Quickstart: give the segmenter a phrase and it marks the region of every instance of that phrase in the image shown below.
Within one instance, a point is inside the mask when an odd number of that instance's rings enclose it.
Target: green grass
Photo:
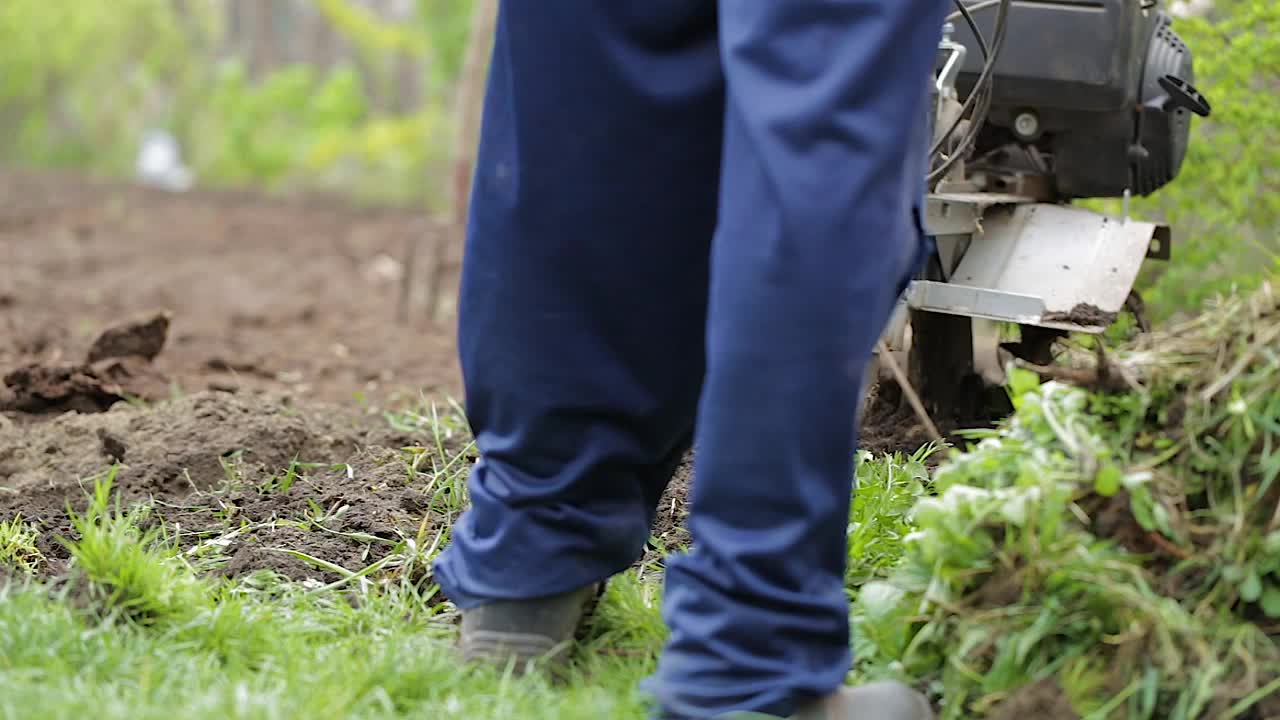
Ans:
[[[1125,378],[1127,390],[1073,387],[1020,371],[1010,377],[1015,415],[931,472],[926,465],[934,448],[886,457],[859,456],[849,526],[847,579],[856,663],[849,681],[900,678],[930,692],[946,720],[1003,714],[1043,689],[1045,702],[1091,720],[1261,719],[1280,711],[1280,705],[1280,385],[1280,296],[1267,291],[1210,304],[1197,319],[1160,329],[1108,352],[1110,376]],[[229,580],[198,571],[216,566],[217,538],[184,552],[144,507],[114,507],[109,473],[97,481],[89,508],[76,518],[70,572],[52,584],[20,579],[0,589],[0,717],[259,718],[646,718],[647,708],[637,686],[654,668],[666,634],[661,618],[661,556],[652,555],[611,584],[568,676],[561,683],[459,665],[452,650],[456,613],[429,581],[429,563],[448,541],[448,525],[422,525],[415,536],[355,538],[390,545],[388,555],[362,568],[337,568],[299,548],[283,551],[338,576],[336,582],[291,583],[265,573]],[[426,440],[400,454],[406,481],[425,487],[435,515],[450,518],[464,505],[467,460],[474,452],[456,410],[444,416],[430,409],[387,417],[396,429]],[[0,526],[0,559],[20,578],[39,568],[31,527],[17,519]],[[281,518],[319,531],[329,532],[317,518]]]
[[[113,471],[96,479],[89,508],[74,518],[78,540],[66,542],[73,559],[70,573],[52,583],[22,578],[0,588],[0,718],[164,718],[286,718],[309,717],[394,718],[646,718],[648,709],[637,685],[653,670],[667,632],[660,616],[661,574],[656,558],[614,579],[593,618],[568,679],[554,685],[544,679],[460,666],[453,652],[455,612],[447,602],[437,602],[438,587],[421,581],[445,539],[441,529],[393,540],[369,539],[394,545],[389,556],[364,568],[335,568],[299,550],[295,558],[335,572],[343,578],[328,585],[293,583],[264,572],[232,581],[199,572],[215,565],[216,542],[185,553],[175,546],[164,525],[149,521],[151,507],[118,507],[111,494]],[[908,509],[924,491],[926,450],[911,456],[858,459],[859,490],[851,513],[851,582],[882,576],[902,557]],[[392,422],[431,439],[421,447],[406,450],[406,474],[414,480],[451,488],[449,503],[461,502],[466,463],[457,461],[471,446],[451,452],[461,431],[454,413],[446,417],[426,412],[397,414]],[[19,518],[0,527],[0,564],[29,576],[42,560],[34,547],[34,530]]]
[[[19,514],[6,522],[0,522],[0,567],[19,572],[25,575],[34,574],[46,560],[36,545],[38,530],[26,522]]]
[[[335,593],[313,594],[294,587],[268,585],[257,588],[226,589],[190,609],[190,617],[159,627],[145,627],[78,607],[75,597],[49,593],[43,588],[11,587],[0,592],[0,718],[275,718],[324,717],[379,718],[423,717],[442,718],[642,718],[643,708],[633,689],[646,667],[628,657],[600,655],[586,663],[566,688],[555,688],[537,678],[517,680],[499,673],[460,668],[450,651],[444,620],[420,617],[413,608],[391,598],[379,598],[356,609]]]
[[[70,543],[74,571],[54,586],[24,580],[0,588],[0,718],[158,718],[178,715],[185,718],[410,717],[643,718],[645,709],[634,689],[663,638],[652,584],[624,577],[613,587],[593,625],[593,636],[568,684],[557,688],[536,677],[517,679],[505,673],[459,667],[451,647],[453,624],[448,604],[433,604],[408,581],[361,585],[345,581],[316,589],[261,574],[232,582],[200,577],[158,529],[140,530],[147,507],[112,508],[109,475],[97,482],[93,503],[74,523],[81,539]],[[405,578],[406,553],[366,570],[369,577]]]

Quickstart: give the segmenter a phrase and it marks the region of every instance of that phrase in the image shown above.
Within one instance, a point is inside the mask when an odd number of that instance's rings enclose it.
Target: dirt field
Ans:
[[[5,262],[0,278],[0,367],[83,358],[96,334],[123,319],[167,310],[172,318],[168,341],[155,366],[185,393],[209,389],[283,389],[296,396],[349,404],[363,396],[382,403],[405,393],[455,393],[458,386],[450,331],[401,327],[394,322],[400,258],[408,238],[430,236],[435,230],[424,215],[403,211],[362,211],[319,201],[274,202],[231,194],[194,193],[178,196],[61,178],[0,175],[0,250]]]
[[[407,239],[435,232],[425,217],[411,212],[359,210],[319,201],[270,201],[232,194],[198,193],[177,196],[48,176],[0,175],[0,249],[6,262],[0,281],[0,414],[0,518],[20,513],[44,530],[40,544],[54,571],[66,555],[55,536],[72,534],[66,507],[83,508],[90,488],[84,480],[121,463],[115,482],[122,501],[156,499],[155,512],[188,548],[223,537],[224,571],[234,574],[270,567],[300,577],[315,569],[266,548],[292,547],[343,565],[375,560],[381,545],[322,531],[301,521],[321,507],[326,530],[392,537],[398,528],[411,534],[426,513],[429,495],[409,481],[401,448],[423,440],[392,431],[376,410],[409,406],[420,395],[441,400],[459,393],[449,329],[395,324],[398,262]],[[325,467],[305,469],[288,490],[263,491],[264,484],[284,474],[295,460]],[[102,332],[135,319],[143,323],[100,339]],[[119,401],[136,396],[147,401],[178,400],[146,406]]]
[[[0,174],[0,380],[0,521],[20,514],[43,531],[40,546],[54,572],[67,557],[56,537],[73,531],[66,509],[85,507],[93,478],[118,464],[114,487],[124,501],[153,499],[155,518],[192,553],[212,552],[211,568],[234,575],[270,568],[294,577],[337,578],[280,550],[298,550],[355,570],[393,551],[397,538],[433,537],[457,512],[447,496],[474,458],[460,423],[451,437],[427,437],[424,423],[393,428],[382,413],[461,396],[451,327],[402,326],[395,321],[400,256],[408,238],[437,232],[424,215],[406,211],[353,209],[337,202],[272,200],[228,193],[165,194],[60,177]],[[908,410],[872,407],[862,443],[871,450],[913,449],[929,439]],[[654,530],[667,543],[682,539],[683,497],[692,473],[687,462],[673,482]]]
[[[428,435],[425,422],[392,428],[383,411],[425,407],[461,396],[451,328],[395,323],[398,261],[407,239],[436,231],[425,216],[405,211],[356,209],[322,201],[278,201],[225,193],[166,194],[50,176],[0,174],[0,396],[0,520],[20,515],[42,530],[39,545],[55,575],[67,558],[57,536],[75,537],[66,508],[85,508],[94,478],[119,463],[113,486],[123,502],[152,499],[154,517],[191,553],[214,552],[211,566],[232,576],[269,568],[293,577],[337,578],[279,550],[297,550],[355,570],[391,552],[398,538],[433,537],[457,512],[448,497],[474,458],[461,426],[448,438]],[[689,467],[675,481],[657,530],[671,540],[678,534]]]

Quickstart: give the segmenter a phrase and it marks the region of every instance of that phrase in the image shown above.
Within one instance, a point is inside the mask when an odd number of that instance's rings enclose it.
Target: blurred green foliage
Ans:
[[[1175,28],[1194,52],[1197,88],[1208,98],[1214,111],[1208,119],[1195,119],[1191,146],[1178,179],[1151,197],[1133,200],[1132,213],[1138,216],[1167,220],[1174,229],[1173,260],[1167,263],[1150,262],[1140,288],[1155,321],[1197,309],[1206,299],[1238,289],[1247,291],[1280,264],[1280,4],[1272,0],[1217,0],[1210,16],[1175,20]],[[1109,209],[1118,210],[1118,203],[1108,203]]]
[[[88,1],[81,3],[44,3],[37,0],[8,0],[0,5],[0,124],[3,152],[16,160],[73,166],[89,164],[118,165],[131,153],[117,142],[132,129],[137,108],[145,103],[146,85],[157,76],[170,76],[182,66],[182,39],[163,0]]]
[[[0,5],[0,158],[11,164],[74,169],[102,175],[131,174],[140,141],[147,128],[166,128],[178,136],[186,160],[202,184],[276,189],[335,190],[381,201],[427,203],[444,184],[430,182],[431,175],[443,172],[449,148],[450,93],[468,33],[471,0],[416,0],[412,20],[393,24],[349,0],[310,0],[354,51],[328,71],[303,63],[281,65],[254,77],[245,58],[225,49],[226,15],[224,3],[182,3],[171,0],[82,0],[50,3],[39,0],[5,0]],[[424,69],[418,107],[390,111],[373,101],[398,82],[395,62],[406,56]]]
[[[176,134],[202,184],[337,190],[392,201],[429,202],[451,148],[449,99],[467,37],[472,0],[416,0],[412,21],[392,24],[351,0],[309,0],[353,48],[352,60],[326,71],[302,64],[282,67],[254,80],[243,59],[215,49],[226,30],[218,3],[169,0],[5,0],[0,3],[0,158],[12,163],[71,168],[112,175],[130,173],[142,131],[151,126],[167,127]],[[1179,19],[1175,25],[1196,54],[1197,85],[1213,102],[1213,117],[1195,122],[1191,149],[1178,179],[1152,197],[1133,200],[1133,214],[1168,221],[1175,230],[1174,261],[1149,264],[1141,286],[1155,320],[1198,307],[1206,297],[1255,284],[1280,253],[1280,32],[1280,4],[1270,0],[1219,0],[1209,18]],[[423,102],[411,110],[378,111],[375,101],[395,79],[394,59],[405,54],[425,69]],[[1120,203],[1100,203],[1116,213]]]

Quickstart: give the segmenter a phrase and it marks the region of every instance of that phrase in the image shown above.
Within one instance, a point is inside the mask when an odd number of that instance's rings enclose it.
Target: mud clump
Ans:
[[[1089,327],[1107,327],[1114,323],[1118,317],[1117,313],[1105,311],[1092,304],[1080,303],[1067,312],[1052,312],[1044,314],[1042,320],[1046,322],[1052,322],[1069,323]]]
[[[101,428],[97,431],[97,435],[102,444],[103,454],[114,463],[120,463],[124,462],[128,447],[126,443],[117,436],[103,428]]]
[[[87,360],[90,364],[113,358],[139,357],[149,362],[154,360],[164,348],[167,338],[171,319],[169,313],[160,313],[146,320],[131,322],[107,329],[95,340],[88,351]]]
[[[5,395],[0,397],[0,410],[37,414],[70,412],[89,413],[102,413],[117,403],[131,399],[152,400],[162,398],[168,386],[166,378],[139,358],[108,359],[91,365],[32,365],[16,369],[6,374],[3,379],[6,389]]]
[[[109,328],[96,338],[83,363],[32,363],[10,371],[3,376],[4,392],[0,396],[0,411],[45,414],[69,412],[88,413],[104,412],[117,403],[131,399],[156,400],[163,398],[169,389],[168,379],[151,364],[164,347],[169,326],[169,315],[159,314],[145,320],[129,322]]]
[[[859,448],[875,455],[898,453],[912,453],[936,440],[905,398],[900,386],[892,379],[884,379],[873,386],[859,431]],[[999,419],[1008,415],[1013,409],[1002,387],[986,387],[975,375],[966,409],[961,412],[944,415],[936,415],[931,418],[947,443],[956,447],[963,447],[965,443],[962,433],[969,430],[991,428]],[[942,459],[942,455],[934,453],[928,461],[934,465]]]
[[[92,413],[101,412],[124,399],[123,389],[106,383],[89,366],[77,365],[48,366],[32,365],[14,370],[4,375],[5,395],[0,398],[0,410],[30,413],[50,413],[71,412]]]
[[[262,405],[223,394],[202,394],[150,408],[120,404],[106,412],[90,415],[66,414],[46,422],[14,427],[0,432],[0,482],[12,490],[66,485],[66,477],[78,486],[78,479],[98,475],[115,463],[122,463],[117,487],[121,492],[171,497],[193,490],[208,490],[225,481],[233,463],[244,466],[247,471],[284,469],[296,455],[331,453],[324,437],[316,434],[300,416],[289,414],[285,408],[269,409]],[[349,451],[352,443],[334,439],[337,452]]]

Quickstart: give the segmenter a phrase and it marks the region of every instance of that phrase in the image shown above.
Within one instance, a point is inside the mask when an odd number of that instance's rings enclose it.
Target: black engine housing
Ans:
[[[1156,191],[1177,177],[1188,147],[1192,109],[1207,115],[1208,107],[1194,90],[1193,54],[1172,28],[1170,16],[1139,0],[1015,0],[1008,14],[1008,30],[993,76],[991,108],[975,147],[973,167],[994,176],[1044,174],[1060,199],[1120,197],[1127,189],[1139,197]],[[969,49],[956,85],[963,98],[972,90],[985,61],[967,23],[957,21],[953,38]],[[995,8],[989,6],[973,13],[988,44],[994,39]],[[1039,161],[1028,167],[1025,152],[1033,148]]]

